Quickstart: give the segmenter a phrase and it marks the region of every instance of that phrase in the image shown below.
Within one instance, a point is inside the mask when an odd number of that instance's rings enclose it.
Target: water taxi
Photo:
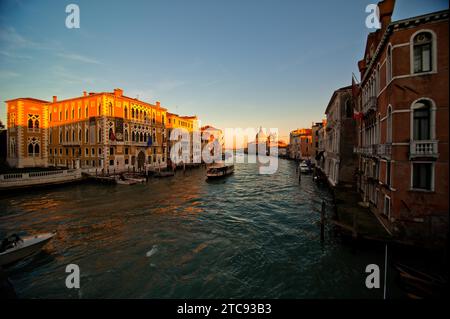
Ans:
[[[224,177],[229,175],[233,173],[234,171],[234,165],[227,165],[223,163],[215,163],[208,167],[207,174],[207,178],[210,179]]]

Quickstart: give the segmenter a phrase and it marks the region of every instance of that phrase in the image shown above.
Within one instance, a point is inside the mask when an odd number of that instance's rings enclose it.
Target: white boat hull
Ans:
[[[55,233],[47,233],[34,236],[28,236],[22,237],[22,242],[20,242],[14,247],[9,249],[4,252],[0,253],[0,266],[8,265],[32,255],[40,251],[44,245],[46,245],[55,235]]]

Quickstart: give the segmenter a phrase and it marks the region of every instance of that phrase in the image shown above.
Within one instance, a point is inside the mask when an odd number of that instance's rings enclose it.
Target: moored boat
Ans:
[[[40,251],[57,233],[43,233],[35,235],[19,237],[18,235],[13,235],[6,238],[2,241],[0,251],[0,266],[8,265],[32,255]]]
[[[214,178],[218,178],[230,175],[234,172],[234,165],[228,165],[221,163],[216,163],[208,167],[207,174],[207,178],[210,179]]]
[[[300,172],[303,173],[307,174],[312,172],[312,170],[310,166],[305,163],[301,163],[299,166]]]

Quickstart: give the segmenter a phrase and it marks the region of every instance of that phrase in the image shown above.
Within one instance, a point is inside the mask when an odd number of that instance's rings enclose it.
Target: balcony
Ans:
[[[388,144],[378,144],[377,147],[377,152],[378,156],[388,159],[392,158],[391,157],[392,149],[392,144],[390,143],[386,143]]]
[[[366,156],[376,156],[377,154],[377,146],[379,145],[374,144],[372,145],[364,146],[357,148],[359,147],[354,147],[354,153],[355,153]]]
[[[362,110],[364,114],[368,113],[370,111],[376,111],[377,105],[377,98],[376,96],[372,96],[371,98],[370,96],[363,106],[363,110]]]
[[[438,141],[436,140],[416,140],[410,142],[410,158],[425,157],[429,157],[436,158],[439,156],[438,151]]]

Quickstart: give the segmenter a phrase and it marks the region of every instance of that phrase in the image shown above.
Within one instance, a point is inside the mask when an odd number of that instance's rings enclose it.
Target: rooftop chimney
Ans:
[[[160,107],[160,101],[156,101],[156,106],[159,107]]]
[[[85,91],[83,91],[83,96],[87,96],[87,92]]]
[[[384,0],[378,3],[378,4],[380,16],[381,29],[384,31],[391,22],[391,17],[393,13],[395,5],[395,0]]]
[[[57,96],[53,96],[53,103],[57,102]]]
[[[123,90],[119,88],[115,88],[117,89],[114,89],[114,95],[117,97],[121,97],[123,94]]]

